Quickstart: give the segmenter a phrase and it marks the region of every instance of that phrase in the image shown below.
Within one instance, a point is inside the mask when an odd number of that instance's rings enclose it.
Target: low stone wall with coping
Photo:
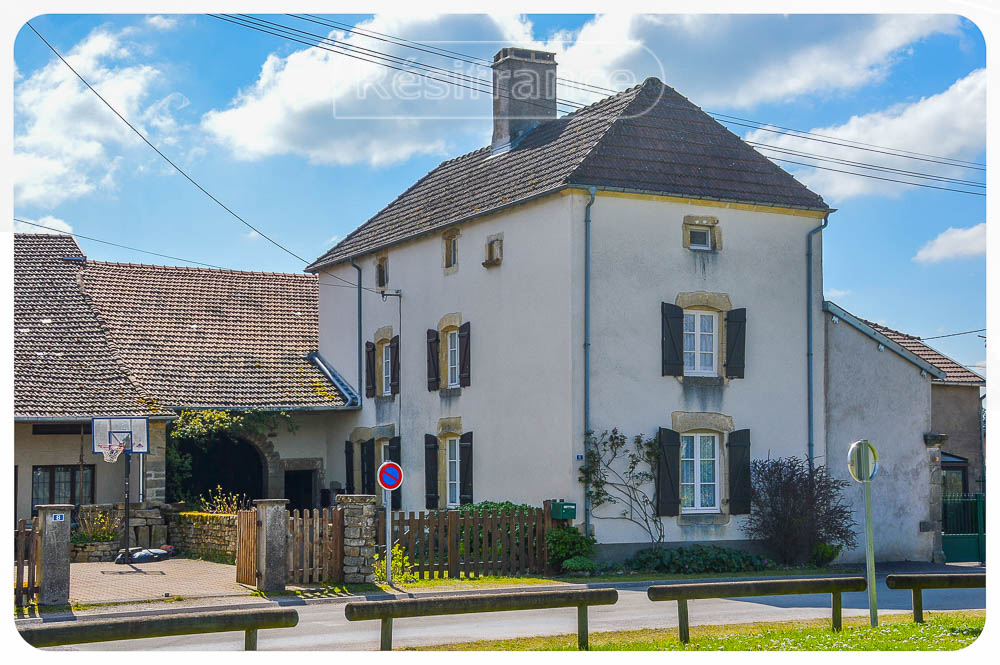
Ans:
[[[71,543],[70,556],[70,562],[75,563],[98,562],[112,562],[117,555],[121,544],[116,540],[111,541],[80,543]]]
[[[235,563],[237,548],[237,516],[233,514],[221,514],[187,511],[165,511],[168,527],[168,541],[182,554],[222,562]]]
[[[376,512],[375,495],[339,495],[337,499],[338,505],[343,507],[344,523],[344,583],[374,583],[374,565],[376,534],[375,518]]]

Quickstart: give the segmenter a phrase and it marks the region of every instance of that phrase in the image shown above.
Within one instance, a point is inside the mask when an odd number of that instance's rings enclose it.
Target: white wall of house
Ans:
[[[571,420],[573,416],[572,363],[580,351],[568,342],[574,329],[570,291],[572,243],[569,198],[554,196],[463,225],[459,239],[458,270],[446,275],[443,262],[443,237],[440,231],[388,248],[389,289],[402,289],[402,301],[364,292],[363,339],[371,341],[377,329],[391,325],[393,335],[400,334],[400,304],[402,309],[400,393],[390,399],[363,398],[363,411],[342,420],[341,442],[354,427],[394,424],[401,439],[404,474],[403,510],[420,510],[425,506],[424,470],[424,434],[438,435],[438,419],[460,417],[462,430],[474,432],[474,501],[513,499],[538,505],[546,498],[572,496],[577,490]],[[355,283],[356,271],[346,262],[320,273],[320,353],[350,380],[356,383],[356,290],[338,287],[337,276]],[[426,376],[426,329],[437,328],[443,316],[456,312],[471,325],[471,385],[452,398],[428,390]],[[487,236],[503,233],[503,264],[488,269],[482,266]],[[374,255],[359,258],[365,286],[374,286]]]
[[[869,439],[879,452],[879,471],[872,483],[873,517],[876,560],[932,560],[935,535],[932,531],[920,531],[921,523],[940,519],[930,515],[931,467],[936,450],[926,447],[922,436],[931,430],[931,376],[922,376],[919,367],[887,348],[879,352],[877,342],[843,321],[834,324],[830,315],[826,313],[827,401],[827,443],[829,467],[833,476],[851,482],[845,493],[857,522],[858,548],[841,554],[839,561],[856,562],[864,559],[864,504],[861,486],[850,478],[847,468],[847,455],[850,444],[858,439]]]
[[[49,465],[79,465],[82,459],[83,465],[94,465],[94,498],[97,503],[114,503],[123,501],[125,456],[120,456],[114,465],[104,462],[103,456],[92,452],[91,435],[33,435],[31,423],[14,423],[14,461],[16,477],[16,487],[15,510],[17,519],[31,519],[32,471],[34,466]],[[130,484],[133,493],[139,486],[140,476],[138,459],[133,459]]]
[[[654,436],[658,427],[672,428],[672,412],[717,412],[731,417],[734,429],[750,428],[752,457],[807,456],[806,237],[822,221],[814,217],[676,202],[639,196],[616,196],[599,192],[592,210],[592,268],[591,427],[596,433],[616,427],[624,434]],[[701,291],[727,294],[734,308],[747,308],[745,378],[724,379],[717,385],[694,385],[696,381],[661,375],[661,302],[674,303],[678,293]],[[723,487],[722,516],[663,517],[666,542],[743,540],[739,527],[743,517],[729,518],[725,501],[726,451],[721,445],[719,479]],[[823,369],[822,282],[822,247],[819,233],[814,238],[814,340],[816,456],[821,462],[825,453]],[[573,195],[574,271],[574,325],[582,332],[584,207],[590,196],[581,193]],[[713,252],[694,251],[683,246],[682,224],[686,215],[717,217],[723,248]],[[594,523],[598,542],[642,542],[644,531],[623,520],[599,519],[616,513],[615,506],[596,509]],[[578,389],[573,438],[576,449],[582,452],[582,389]],[[575,354],[576,386],[582,383],[582,354]],[[725,315],[716,322],[720,330]]]

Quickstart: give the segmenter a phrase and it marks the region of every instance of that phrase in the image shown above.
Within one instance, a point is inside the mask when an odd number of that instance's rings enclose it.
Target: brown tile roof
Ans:
[[[129,375],[86,295],[81,290],[78,281],[83,265],[83,254],[72,237],[63,235],[19,234],[14,237],[14,414],[16,419],[76,419],[105,416],[169,416]]]
[[[81,274],[82,283],[120,351],[123,360],[138,381],[165,405],[182,407],[324,409],[344,407],[350,400],[345,383],[338,387],[309,356],[318,349],[318,281],[314,275],[253,272],[89,261]]]
[[[573,185],[590,185],[706,199],[828,211],[823,200],[671,88],[652,77],[640,85],[562,117],[542,123],[508,152],[493,156],[488,146],[442,163],[307,268],[313,270],[461,220]]]
[[[944,383],[973,383],[985,385],[985,379],[948,357],[932,348],[918,338],[895,330],[874,322],[860,319],[865,323],[881,334],[898,344],[945,374]]]

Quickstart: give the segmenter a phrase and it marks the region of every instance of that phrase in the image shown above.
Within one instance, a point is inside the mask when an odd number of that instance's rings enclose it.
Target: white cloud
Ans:
[[[825,298],[841,298],[846,296],[852,293],[852,290],[829,289],[825,289]]]
[[[19,233],[51,234],[66,233],[72,233],[72,226],[67,222],[61,219],[51,216],[44,216],[39,219],[22,218],[27,222],[35,222],[42,226],[36,226],[32,224],[27,224],[20,221],[14,221],[14,232]]]
[[[986,131],[986,69],[973,71],[941,93],[906,104],[898,104],[883,110],[853,117],[844,124],[812,129],[812,133],[843,140],[879,145],[953,159],[972,160],[984,150]],[[780,148],[899,169],[974,181],[980,172],[957,167],[856,150],[785,134],[777,134],[763,130],[752,130],[744,138]],[[843,200],[851,197],[872,194],[897,196],[911,190],[910,186],[813,168],[789,165],[777,160],[779,165],[788,170],[829,201]],[[895,179],[907,179],[904,175],[888,172],[874,172],[840,164],[819,162],[822,166]],[[802,157],[763,149],[762,153],[771,158],[802,161]],[[956,189],[979,190],[971,186],[919,180],[924,183]]]
[[[14,194],[16,203],[50,208],[101,189],[111,191],[115,188],[114,175],[120,164],[121,152],[132,149],[145,149],[137,137],[54,55],[48,63],[29,74],[24,73],[14,88],[15,124],[14,147]],[[186,105],[187,100],[177,92],[148,104],[153,88],[162,77],[161,72],[152,65],[135,62],[135,49],[122,38],[124,31],[115,33],[99,27],[65,53],[66,60],[114,107],[154,141],[169,143],[180,129],[171,114]]]
[[[328,239],[326,245],[331,246],[335,244],[341,240],[341,236],[337,235],[333,235]]]
[[[923,246],[911,260],[921,263],[935,263],[947,260],[985,256],[986,252],[986,222],[967,228],[949,228]]]
[[[159,15],[153,15],[145,17],[145,23],[151,27],[160,30],[170,30],[177,26],[178,22],[178,18]]]

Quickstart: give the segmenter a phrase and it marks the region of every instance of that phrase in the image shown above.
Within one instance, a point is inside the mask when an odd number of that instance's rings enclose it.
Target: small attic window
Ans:
[[[691,249],[700,250],[712,250],[711,239],[711,233],[708,227],[703,228],[691,227],[689,230],[689,245]]]
[[[376,288],[381,289],[387,289],[388,284],[387,261],[387,257],[382,257],[376,260],[375,273]]]
[[[503,257],[503,238],[501,233],[488,238],[485,248],[485,259],[482,265],[487,268],[497,266],[501,264]]]
[[[446,269],[458,267],[458,232],[453,230],[445,234],[444,239],[444,265]]]

